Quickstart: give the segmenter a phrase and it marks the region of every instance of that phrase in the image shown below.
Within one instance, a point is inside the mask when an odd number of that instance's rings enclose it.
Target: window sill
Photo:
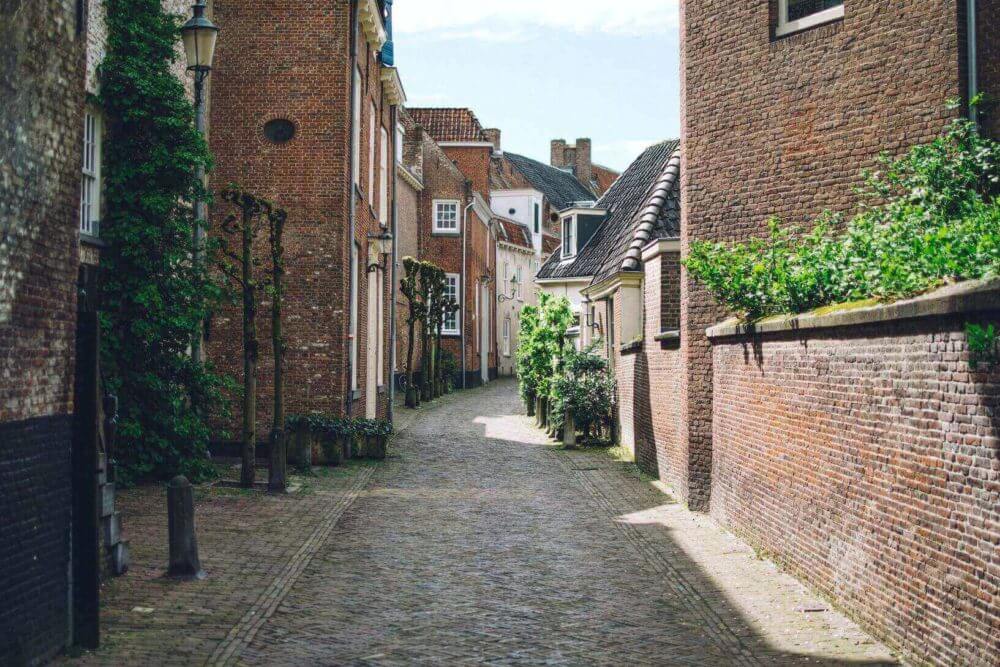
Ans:
[[[461,338],[461,333],[457,331],[451,332],[443,331],[441,335],[444,338]]]
[[[431,235],[439,237],[459,237],[462,233],[459,231],[445,231],[433,230]]]
[[[676,341],[680,339],[680,330],[665,330],[654,336],[654,341],[661,342]]]
[[[96,236],[82,232],[80,234],[80,240],[81,244],[98,248],[107,248],[111,245],[106,241],[97,236]]]
[[[635,341],[622,345],[619,350],[622,355],[631,354],[637,353],[642,350],[643,346],[643,340],[638,340],[640,341]]]
[[[845,15],[845,9],[844,5],[840,5],[779,26],[775,30],[775,38],[781,38],[785,37],[837,21],[843,20]]]

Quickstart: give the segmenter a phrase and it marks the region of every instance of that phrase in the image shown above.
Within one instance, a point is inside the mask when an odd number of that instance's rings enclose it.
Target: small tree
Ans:
[[[243,379],[242,460],[241,485],[248,488],[253,487],[255,475],[257,372],[259,361],[259,347],[256,324],[259,292],[266,291],[272,296],[272,343],[274,351],[274,409],[273,424],[275,429],[284,429],[283,362],[285,348],[281,324],[281,303],[283,294],[284,252],[282,237],[287,216],[286,211],[231,184],[222,194],[222,199],[239,210],[228,216],[222,226],[223,233],[239,239],[239,251],[233,250],[225,236],[221,240],[221,249],[217,262],[221,271],[239,291],[242,305]],[[255,243],[265,223],[268,228],[271,265],[268,277],[261,280],[256,275],[261,263],[255,254]]]
[[[421,396],[423,400],[432,400],[432,395],[433,365],[431,343],[438,313],[435,294],[436,292],[435,283],[439,269],[434,264],[427,262],[420,262],[420,279],[421,297],[426,306],[426,314],[422,322],[421,333]]]
[[[414,408],[418,406],[420,393],[414,384],[414,377],[413,358],[415,343],[416,328],[418,323],[423,324],[426,318],[426,303],[423,298],[423,292],[420,279],[421,275],[421,263],[412,257],[404,257],[403,262],[405,275],[401,281],[400,291],[407,300],[409,306],[407,319],[408,339],[406,363],[407,383],[405,403],[407,407]]]

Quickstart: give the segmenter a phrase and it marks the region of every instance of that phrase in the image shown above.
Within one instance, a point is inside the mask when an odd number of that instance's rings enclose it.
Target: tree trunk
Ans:
[[[406,407],[413,408],[417,407],[416,402],[416,394],[414,386],[413,359],[415,327],[415,320],[408,318],[408,331],[409,335],[408,339],[407,360],[406,370],[407,374]]]
[[[245,210],[243,220],[242,271],[244,374],[243,427],[241,485],[249,489],[253,486],[255,477],[256,415],[256,376],[258,356],[255,316],[256,308],[252,267],[252,221],[249,212]]]

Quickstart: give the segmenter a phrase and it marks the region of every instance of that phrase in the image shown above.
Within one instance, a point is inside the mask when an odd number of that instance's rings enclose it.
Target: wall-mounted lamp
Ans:
[[[518,286],[517,276],[516,274],[511,277],[510,281],[511,292],[510,297],[502,293],[498,293],[498,301],[502,303],[509,300],[513,300],[516,298]]]
[[[388,231],[384,231],[380,234],[375,235],[371,234],[368,236],[369,242],[369,253],[368,272],[372,273],[382,270],[387,270],[392,253],[393,245],[393,237]]]

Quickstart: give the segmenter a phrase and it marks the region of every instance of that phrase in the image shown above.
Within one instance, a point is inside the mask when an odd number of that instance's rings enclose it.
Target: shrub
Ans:
[[[567,348],[566,332],[573,322],[573,315],[569,301],[563,297],[558,298],[542,292],[538,307],[527,306],[521,310],[521,322],[517,354],[517,367],[521,396],[526,400],[533,400],[538,396],[548,396],[551,392],[551,383],[561,356]]]
[[[1000,276],[1000,144],[979,134],[972,122],[955,119],[937,140],[914,148],[901,158],[880,157],[881,170],[865,172],[865,184],[859,191],[862,201],[859,213],[846,223],[837,215],[824,213],[808,233],[795,228],[783,229],[775,218],[770,221],[768,237],[731,245],[705,242],[694,242],[684,264],[696,279],[705,284],[723,306],[749,322],[774,314],[804,312],[824,305],[867,299],[891,300],[908,297],[955,281]]]
[[[592,426],[601,426],[610,422],[613,414],[615,391],[615,382],[606,359],[594,354],[590,348],[582,352],[571,350],[564,355],[562,372],[555,378],[552,389],[553,399],[553,419],[557,428],[562,426],[565,411],[569,411],[573,416],[575,426],[585,434],[590,433]]]

